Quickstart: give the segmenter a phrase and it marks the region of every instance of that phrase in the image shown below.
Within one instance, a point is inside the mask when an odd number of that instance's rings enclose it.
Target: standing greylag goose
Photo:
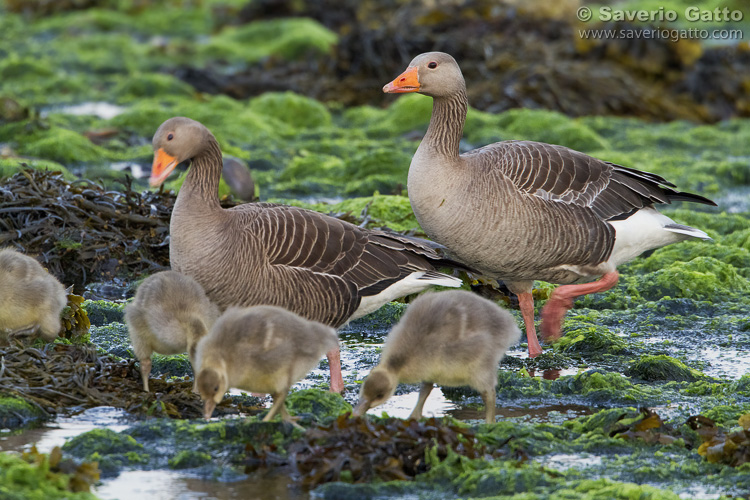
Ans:
[[[61,313],[67,304],[66,290],[59,281],[45,270],[37,260],[11,249],[7,248],[0,250],[0,332],[5,332],[8,337],[39,334],[47,341],[53,340],[61,330]]]
[[[247,308],[230,307],[218,320],[210,332],[199,342],[196,353],[196,361],[199,368],[196,377],[197,390],[204,401],[204,417],[208,420],[230,386],[247,391],[271,393],[274,405],[262,421],[270,421],[278,412],[285,421],[292,421],[283,404],[291,386],[316,366],[325,352],[338,347],[338,336],[333,328],[314,321],[307,320],[283,308],[272,306],[256,306]]]
[[[172,269],[192,277],[202,285],[208,297],[222,309],[232,306],[271,305],[282,306],[306,318],[336,327],[376,310],[388,301],[423,290],[432,285],[458,287],[462,280],[435,271],[435,266],[459,264],[440,257],[431,242],[376,230],[368,230],[326,215],[296,207],[261,203],[247,203],[227,210],[220,206],[217,189],[222,169],[222,155],[218,142],[208,129],[196,121],[182,117],[168,119],[158,128],[153,140],[155,155],[150,182],[153,187],[162,183],[178,163],[188,160],[193,161],[173,207],[170,226],[170,259]],[[338,393],[344,389],[338,348],[328,354],[331,373],[331,389]]]
[[[387,93],[418,92],[433,98],[433,112],[428,129],[411,162],[408,177],[408,193],[413,210],[424,231],[434,240],[446,246],[453,256],[489,276],[502,279],[518,297],[527,332],[530,357],[542,353],[535,333],[532,285],[536,279],[565,285],[555,289],[542,312],[542,334],[549,339],[559,338],[565,312],[572,307],[574,297],[609,289],[618,282],[617,266],[649,250],[694,237],[709,239],[703,231],[676,223],[656,210],[654,204],[681,200],[716,205],[704,197],[675,190],[673,185],[660,176],[600,160],[562,146],[528,141],[502,141],[459,155],[459,147],[468,107],[465,83],[458,64],[450,55],[436,51],[416,56],[403,73],[382,89]],[[595,283],[575,284],[598,279]]]
[[[521,333],[512,315],[493,302],[468,291],[457,290],[424,294],[411,303],[403,317],[388,335],[379,363],[363,382],[354,415],[361,415],[370,408],[382,404],[392,396],[399,382],[408,383],[422,382],[418,403],[409,418],[416,419],[421,417],[424,404],[435,383],[450,386],[468,385],[479,391],[485,404],[487,424],[495,421],[495,389],[497,382],[497,366],[511,345],[519,340]]]
[[[124,315],[136,358],[140,361],[144,392],[149,392],[148,380],[152,365],[151,358],[153,352],[164,354],[177,354],[187,352],[195,374],[197,367],[195,363],[195,350],[198,340],[203,337],[219,316],[218,307],[209,300],[201,286],[194,279],[174,271],[163,271],[148,277],[139,286],[132,302],[126,306]]]

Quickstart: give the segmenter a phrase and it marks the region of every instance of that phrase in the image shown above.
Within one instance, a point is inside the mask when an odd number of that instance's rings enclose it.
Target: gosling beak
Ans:
[[[214,410],[216,406],[216,404],[213,400],[209,399],[207,399],[204,403],[204,417],[207,421],[208,420],[210,419]]]
[[[150,185],[154,187],[158,186],[164,182],[164,181],[176,166],[178,162],[176,158],[165,153],[163,149],[159,148],[155,153],[154,162],[153,160],[151,175],[149,181]]]
[[[408,68],[400,75],[390,83],[386,84],[383,88],[383,93],[403,93],[416,92],[420,90],[420,85],[418,77],[418,69],[415,65]]]
[[[370,406],[369,401],[365,399],[360,399],[357,404],[352,411],[352,416],[357,417],[364,415],[368,410]]]

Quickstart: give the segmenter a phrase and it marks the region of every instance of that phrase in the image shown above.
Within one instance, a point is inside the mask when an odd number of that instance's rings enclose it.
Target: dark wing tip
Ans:
[[[683,201],[694,202],[712,206],[717,206],[717,203],[707,198],[700,195],[686,192],[675,191],[667,194],[670,201]]]

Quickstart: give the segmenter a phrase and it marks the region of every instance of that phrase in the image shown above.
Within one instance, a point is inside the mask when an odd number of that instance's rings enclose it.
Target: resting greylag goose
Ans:
[[[53,340],[61,330],[60,314],[67,304],[67,295],[64,287],[57,279],[46,271],[36,259],[22,254],[12,249],[7,248],[0,250],[0,331],[5,332],[8,338],[39,333],[47,341]]]
[[[449,54],[430,52],[415,57],[404,72],[382,89],[387,93],[418,92],[433,98],[432,115],[428,129],[412,160],[408,175],[408,195],[417,220],[429,237],[447,247],[452,256],[490,277],[501,278],[518,297],[526,328],[530,357],[542,352],[535,333],[532,291],[533,279],[565,285],[554,290],[542,313],[542,335],[551,340],[559,338],[565,312],[572,307],[574,297],[609,289],[618,282],[617,267],[646,251],[690,238],[709,239],[703,231],[676,223],[656,210],[654,204],[681,200],[716,205],[700,195],[677,191],[672,184],[660,176],[607,162],[561,146],[529,141],[505,141],[492,144],[460,155],[459,148],[468,107],[465,83],[459,66]],[[578,284],[598,278],[598,282]]]
[[[284,402],[290,387],[315,367],[325,352],[338,347],[338,336],[333,328],[314,321],[307,320],[283,308],[272,306],[256,306],[245,308],[231,307],[220,317],[211,330],[198,344],[196,358],[199,370],[196,376],[196,385],[199,393],[204,402],[204,417],[208,420],[230,386],[247,391],[271,393],[274,405],[262,421],[270,421],[278,412],[285,421],[292,420],[285,407]]]
[[[424,404],[435,383],[450,386],[469,386],[479,391],[484,401],[486,422],[493,423],[495,416],[495,389],[497,382],[497,365],[510,347],[519,340],[521,333],[512,315],[493,302],[468,291],[457,290],[424,294],[412,302],[399,322],[388,335],[379,363],[363,382],[358,403],[353,413],[360,416],[370,408],[382,404],[393,395],[398,383],[422,383],[418,401],[410,417],[417,420],[421,417]]]
[[[174,117],[159,126],[153,140],[155,155],[150,182],[153,187],[162,183],[178,163],[188,160],[193,161],[173,207],[170,226],[170,259],[172,269],[192,277],[202,285],[209,298],[223,310],[230,306],[273,305],[284,307],[304,317],[336,328],[351,320],[375,311],[388,301],[423,290],[432,285],[458,287],[462,280],[435,271],[435,266],[460,264],[440,257],[431,242],[378,230],[368,230],[323,214],[295,207],[263,203],[248,203],[224,210],[220,205],[217,191],[222,169],[222,154],[217,140],[205,126],[188,118]],[[328,354],[331,373],[331,389],[338,393],[344,389],[338,348]]]
[[[163,271],[148,277],[138,287],[134,300],[126,306],[124,314],[134,352],[141,365],[141,372],[144,391],[149,392],[148,381],[152,366],[151,357],[154,352],[167,355],[187,352],[195,374],[195,348],[199,339],[204,336],[219,316],[218,307],[209,300],[201,286],[194,279],[174,271]]]

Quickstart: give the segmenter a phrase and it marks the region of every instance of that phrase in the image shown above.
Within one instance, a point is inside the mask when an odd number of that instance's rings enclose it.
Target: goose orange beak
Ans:
[[[416,92],[420,90],[420,85],[418,77],[418,68],[415,66],[407,68],[404,72],[391,82],[385,85],[383,88],[383,93],[403,93]]]
[[[159,148],[155,153],[154,162],[153,160],[151,175],[149,181],[150,185],[154,187],[158,186],[164,182],[164,181],[176,166],[178,162],[176,158],[165,153],[163,149]]]

